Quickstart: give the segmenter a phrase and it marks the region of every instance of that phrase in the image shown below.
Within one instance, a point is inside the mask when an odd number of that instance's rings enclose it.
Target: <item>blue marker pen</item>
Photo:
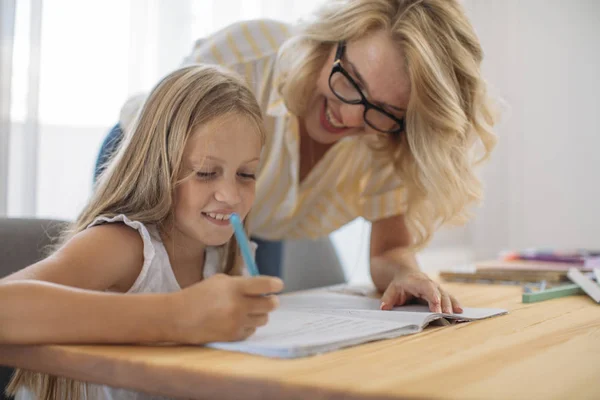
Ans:
[[[249,240],[244,230],[240,217],[236,213],[232,213],[229,220],[234,229],[234,233],[242,254],[242,256],[251,276],[258,276],[259,272],[256,265],[251,253],[249,245]]]

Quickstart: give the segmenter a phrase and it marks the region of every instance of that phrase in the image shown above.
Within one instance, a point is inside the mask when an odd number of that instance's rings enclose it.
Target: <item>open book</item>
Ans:
[[[432,322],[447,324],[452,322],[477,320],[507,313],[502,309],[465,308],[462,314],[446,314],[429,312],[427,305],[409,305],[395,308],[389,311],[379,310],[380,303],[378,299],[368,297],[320,291],[280,295],[281,306],[270,315],[268,324],[258,329],[255,334],[243,341],[210,343],[208,347],[278,358],[292,358],[308,356],[327,352],[350,346],[377,340],[392,338],[419,332]]]

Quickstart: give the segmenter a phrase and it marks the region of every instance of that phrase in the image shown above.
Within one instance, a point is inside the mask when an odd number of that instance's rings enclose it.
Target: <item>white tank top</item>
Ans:
[[[138,231],[143,241],[143,249],[144,261],[140,273],[132,286],[127,292],[128,294],[139,293],[162,293],[173,292],[181,290],[172,269],[167,252],[163,244],[157,229],[153,224],[147,226],[140,222],[131,220],[122,214],[111,218],[105,217],[99,217],[87,227],[108,223],[121,222]],[[158,396],[154,396],[143,393],[100,385],[88,384],[88,398],[83,400],[164,400],[168,398]],[[218,249],[214,247],[206,247],[205,262],[203,270],[203,279],[206,279],[220,271],[220,257]],[[15,400],[37,400],[27,388],[20,388],[15,396]],[[243,272],[247,276],[246,268],[242,268]],[[252,243],[254,251],[257,245]]]

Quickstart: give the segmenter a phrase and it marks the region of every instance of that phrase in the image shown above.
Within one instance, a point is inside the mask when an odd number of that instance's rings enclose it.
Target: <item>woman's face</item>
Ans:
[[[368,101],[381,107],[389,113],[399,118],[405,115],[410,93],[410,84],[405,67],[404,54],[394,43],[389,35],[383,31],[376,31],[360,39],[346,43],[346,47],[341,64],[358,85]],[[344,103],[330,90],[329,78],[335,58],[337,45],[332,47],[329,55],[318,76],[315,93],[311,99],[304,122],[307,132],[313,140],[323,144],[331,144],[346,136],[379,133],[364,122],[364,106]]]

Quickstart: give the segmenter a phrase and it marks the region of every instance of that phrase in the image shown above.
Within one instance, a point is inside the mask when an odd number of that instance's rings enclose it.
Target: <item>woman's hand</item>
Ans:
[[[381,310],[389,310],[396,306],[405,304],[416,297],[428,303],[430,311],[434,312],[455,313],[462,313],[462,308],[456,298],[444,290],[440,285],[429,278],[425,273],[416,270],[398,271],[381,297]]]
[[[277,297],[271,293],[280,292],[283,288],[283,282],[278,278],[266,276],[252,277],[233,277],[222,274],[218,274],[174,294],[175,324],[173,335],[174,341],[181,343],[201,344],[217,341],[233,341],[242,340],[253,334],[257,328],[266,324],[268,320],[268,313],[276,309],[279,303]]]

